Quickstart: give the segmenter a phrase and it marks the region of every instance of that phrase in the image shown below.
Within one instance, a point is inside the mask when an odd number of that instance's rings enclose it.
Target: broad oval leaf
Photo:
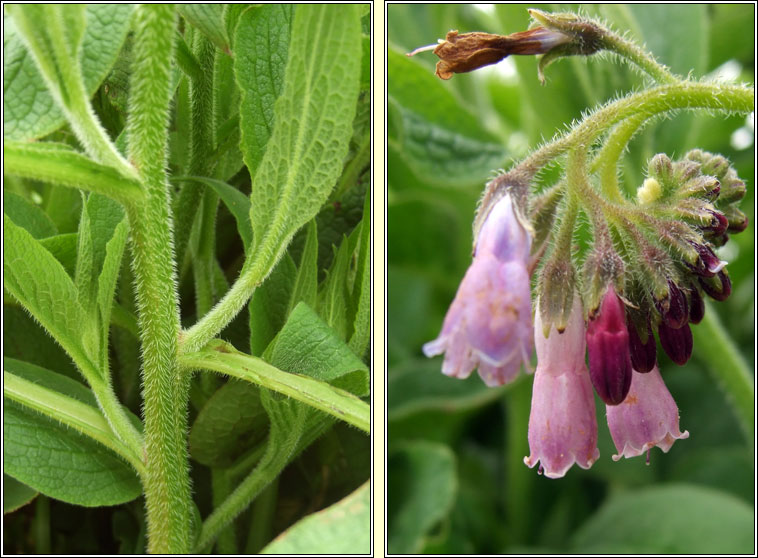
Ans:
[[[573,540],[573,547],[582,553],[606,553],[607,549],[624,548],[626,553],[705,554],[749,554],[754,552],[754,535],[755,525],[753,509],[744,502],[731,495],[698,485],[672,484],[621,493],[612,498],[595,513],[576,533]]]
[[[426,533],[449,512],[452,506],[457,490],[457,484],[455,456],[447,446],[430,442],[420,441],[407,444],[388,458],[388,493],[394,495],[393,509],[388,512],[387,551],[392,554],[411,554],[420,552]]]
[[[305,554],[370,554],[371,514],[370,483],[367,482],[354,492],[328,508],[303,518],[269,544],[262,550],[262,554],[278,554],[282,555]]]
[[[68,503],[90,507],[121,504],[132,500],[141,494],[141,487],[136,472],[124,461],[95,441],[42,415],[6,399],[4,403],[4,471],[18,480],[44,494]]]

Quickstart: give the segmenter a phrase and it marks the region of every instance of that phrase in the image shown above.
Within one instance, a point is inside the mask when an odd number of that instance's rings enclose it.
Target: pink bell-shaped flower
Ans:
[[[528,437],[531,455],[523,459],[527,466],[534,467],[539,460],[541,469],[548,478],[562,478],[574,463],[585,469],[589,468],[599,457],[597,446],[597,425],[593,389],[585,362],[585,330],[580,299],[576,295],[566,330],[561,335],[552,326],[548,338],[544,338],[539,309],[536,313],[534,335],[538,362],[533,386],[532,401]]]
[[[529,274],[527,268],[531,238],[517,217],[511,196],[507,193],[491,209],[478,234],[474,258],[445,317],[442,330],[437,339],[424,345],[424,354],[429,357],[445,353],[442,372],[452,377],[467,378],[475,367],[486,384],[491,387],[503,385],[516,377],[523,361],[528,367],[531,356],[532,330]]]
[[[689,432],[680,432],[678,409],[673,398],[664,383],[657,365],[648,373],[633,373],[630,390],[622,404],[607,406],[607,419],[610,432],[619,454],[612,456],[615,461],[619,460],[622,456],[628,458],[640,455],[655,446],[660,447],[664,452],[668,451],[676,440],[688,438]]]

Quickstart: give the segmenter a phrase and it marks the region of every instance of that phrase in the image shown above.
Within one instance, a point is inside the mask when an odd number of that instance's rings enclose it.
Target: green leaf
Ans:
[[[101,357],[100,368],[106,371],[108,367],[108,337],[111,311],[114,301],[114,295],[120,271],[122,258],[128,235],[128,221],[124,219],[116,226],[112,236],[105,246],[105,257],[102,263],[102,269],[98,278],[97,301],[101,331]]]
[[[49,369],[53,369],[70,378],[80,379],[81,375],[67,354],[25,309],[19,305],[6,302],[3,306],[3,330],[4,356],[22,360]]]
[[[278,364],[273,366],[260,359],[240,353],[230,345],[219,340],[212,341],[203,350],[181,356],[182,363],[192,368],[213,370],[254,383],[292,398],[355,425],[368,433],[370,426],[370,407],[349,392],[361,396],[368,394],[368,369],[307,306],[301,304],[296,307],[287,323],[266,352],[269,360]]]
[[[352,125],[358,93],[360,61],[360,24],[356,7],[351,5],[338,6],[308,4],[298,6],[295,14],[283,92],[276,103],[273,132],[264,156],[253,180],[251,196],[251,220],[253,225],[256,259],[263,269],[270,268],[283,252],[296,231],[315,216],[333,188],[340,173],[352,133]]]
[[[300,303],[294,309],[287,322],[266,351],[267,359],[281,369],[296,373],[302,373],[350,392],[360,397],[369,395],[369,377],[367,367],[347,346],[307,305]]]
[[[318,307],[319,315],[338,335],[342,340],[347,340],[347,330],[348,326],[347,319],[348,306],[350,297],[347,285],[349,268],[352,257],[352,246],[349,238],[343,238],[320,294]]]
[[[4,470],[16,479],[49,496],[69,503],[86,506],[114,505],[132,500],[141,494],[141,487],[135,470],[110,450],[120,449],[120,455],[132,455],[114,437],[108,424],[96,408],[23,379],[6,371],[4,375],[5,412],[4,417]],[[132,465],[139,466],[136,457],[131,458]]]
[[[262,550],[262,554],[283,554],[287,555],[304,554],[369,554],[371,549],[370,533],[371,529],[370,483],[367,482],[357,490],[340,501],[323,510],[308,516],[296,523]]]
[[[40,244],[52,254],[63,266],[69,276],[73,278],[75,270],[77,256],[78,238],[78,233],[65,233],[40,239]]]
[[[82,327],[87,324],[87,315],[78,301],[75,287],[62,265],[27,232],[13,223],[8,217],[4,216],[5,253],[4,262],[4,286],[43,326],[78,364],[84,374],[92,373],[94,367],[89,359],[97,354],[96,346],[83,346],[83,342],[93,341],[82,337]]]
[[[234,40],[236,56],[234,69],[241,96],[240,112],[241,130],[241,147],[246,165],[252,178],[256,174],[274,125],[274,104],[282,91],[290,38],[290,30],[295,6],[286,4],[269,4],[248,9],[239,17]]]
[[[240,20],[241,14],[252,6],[245,4],[223,4],[224,9],[223,10],[222,17],[226,31],[226,35],[231,41],[231,47],[234,51],[234,40],[236,37],[236,28]]]
[[[15,478],[44,494],[67,503],[91,507],[120,504],[133,500],[141,494],[141,487],[136,472],[122,460],[92,440],[70,429],[60,427],[54,422],[21,406],[6,400],[4,419],[4,470]]]
[[[251,354],[260,356],[288,319],[288,307],[291,297],[297,271],[294,263],[290,255],[286,254],[274,268],[264,284],[255,290],[248,305],[249,309],[250,342]]]
[[[53,132],[64,123],[63,113],[53,101],[31,57],[23,46],[12,17],[4,17],[4,139],[9,140],[26,140],[39,138]],[[127,4],[88,4],[85,12],[87,25],[79,48],[81,68],[87,93],[91,95],[95,92],[113,64],[129,29],[129,23],[134,6]]]
[[[307,226],[307,230],[305,242],[291,295],[289,301],[286,314],[289,315],[294,307],[299,303],[302,302],[313,308],[316,304],[318,281],[318,270],[317,266],[318,256],[318,231],[316,221],[312,220]]]
[[[4,473],[3,476],[3,494],[4,514],[10,513],[24,506],[33,500],[38,495],[38,491],[18,481]]]
[[[408,444],[388,457],[388,494],[394,495],[388,515],[387,551],[391,554],[414,554],[420,552],[425,537],[431,528],[446,516],[453,504],[457,490],[456,464],[454,455],[447,446],[429,442],[416,442]]]
[[[173,177],[173,180],[192,180],[206,185],[212,188],[218,195],[227,207],[237,222],[237,228],[246,251],[252,242],[252,228],[250,220],[250,199],[237,189],[224,182],[210,178],[204,177],[181,177]]]
[[[367,194],[364,210],[364,217],[361,224],[357,268],[351,298],[351,313],[349,321],[352,325],[352,334],[348,344],[355,354],[362,357],[366,352],[369,346],[371,331],[371,278],[370,273],[371,261],[370,196]]]
[[[52,236],[57,234],[57,229],[54,224],[41,208],[31,203],[21,196],[11,192],[3,191],[4,211],[17,225],[27,230],[33,237],[38,239]]]
[[[179,4],[177,7],[178,12],[189,22],[199,30],[219,48],[224,51],[228,51],[229,47],[229,43],[226,32],[226,28],[223,21],[223,13],[225,6],[221,4]]]
[[[618,494],[603,505],[576,533],[573,539],[573,547],[581,553],[606,553],[606,549],[622,547],[633,553],[678,554],[749,554],[754,552],[754,510],[744,502],[730,495],[697,485],[671,484],[642,489]]]
[[[191,429],[189,440],[191,457],[202,464],[211,467],[227,467],[258,443],[262,441],[267,431],[268,418],[260,402],[260,390],[255,386],[243,381],[230,380],[209,399],[198,415]]]
[[[493,169],[503,165],[506,153],[499,140],[483,129],[475,117],[455,99],[448,89],[427,69],[391,48],[388,53],[388,69],[389,103],[401,118],[396,136],[389,136],[389,145],[399,153],[418,175],[440,184],[462,186],[483,182]]]
[[[64,145],[45,142],[31,143],[6,142],[3,146],[4,162],[4,172],[10,174],[63,186],[92,191],[122,202],[131,202],[140,200],[144,197],[142,188],[137,181],[126,178],[113,168],[96,162]]]
[[[387,417],[389,421],[399,420],[416,413],[432,410],[457,413],[470,409],[475,409],[502,398],[507,388],[492,389],[487,387],[476,374],[464,380],[453,379],[442,374],[440,359],[427,360],[413,359],[389,368],[387,379]]]

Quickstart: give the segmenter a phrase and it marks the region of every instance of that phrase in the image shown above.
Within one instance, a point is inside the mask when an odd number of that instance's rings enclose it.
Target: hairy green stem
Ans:
[[[604,48],[613,52],[624,58],[637,66],[649,75],[656,81],[662,84],[670,84],[679,82],[680,78],[670,72],[667,67],[661,64],[649,53],[638,46],[635,42],[627,40],[615,33],[605,30],[604,34],[601,40]]]
[[[132,250],[142,347],[146,474],[143,483],[146,501],[148,530],[148,551],[152,553],[187,553],[190,549],[191,501],[186,437],[187,423],[187,383],[177,363],[177,338],[180,329],[168,183],[165,171],[166,162],[168,111],[171,97],[170,82],[175,22],[174,6],[152,4],[140,6],[135,15],[134,59],[127,126],[129,138],[129,157],[139,171],[147,194],[147,202],[128,207],[132,238]]]
[[[684,81],[676,84],[659,86],[631,95],[602,107],[586,117],[569,132],[546,144],[522,161],[517,166],[527,172],[533,174],[554,159],[577,145],[589,146],[610,127],[627,118],[640,116],[646,118],[671,111],[686,109],[707,109],[731,112],[748,113],[754,109],[754,93],[752,89],[739,86]]]
[[[616,127],[609,135],[601,150],[592,162],[591,169],[599,168],[601,190],[608,200],[618,203],[623,202],[623,196],[618,185],[618,163],[631,138],[645,122],[649,121],[651,117],[644,115],[635,115],[620,123]]]
[[[752,446],[755,431],[754,416],[755,403],[754,386],[754,379],[749,366],[732,341],[711,304],[707,303],[705,315],[698,327],[692,328],[696,356],[706,364],[708,370],[725,394],[745,433],[748,443]]]

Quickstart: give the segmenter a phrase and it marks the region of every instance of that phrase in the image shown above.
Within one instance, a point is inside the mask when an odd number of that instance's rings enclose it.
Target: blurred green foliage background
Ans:
[[[615,29],[642,43],[674,73],[754,84],[754,5],[403,5],[388,5],[388,334],[388,552],[393,553],[749,553],[754,552],[754,450],[700,356],[706,347],[696,344],[692,360],[679,368],[659,352],[662,374],[680,409],[681,427],[690,431],[690,439],[678,441],[667,455],[654,448],[649,467],[643,457],[613,463],[615,449],[607,430],[604,408],[598,405],[600,459],[587,472],[574,466],[562,480],[545,479],[522,463],[528,452],[527,433],[532,377],[524,375],[515,383],[500,389],[487,389],[475,373],[465,382],[441,375],[441,358],[425,359],[420,346],[438,335],[445,313],[471,260],[473,211],[484,184],[494,169],[508,166],[597,105],[643,87],[643,78],[628,66],[609,56],[560,60],[546,70],[547,85],[539,85],[535,57],[512,57],[497,65],[443,82],[434,76],[435,55],[425,52],[409,60],[404,53],[442,38],[451,29],[507,34],[528,28],[527,6],[550,11],[578,11],[606,21]],[[648,159],[660,151],[676,159],[694,147],[720,153],[732,160],[749,191],[740,206],[749,217],[749,227],[718,252],[728,263],[734,291],[726,302],[712,305],[747,362],[754,363],[754,122],[742,116],[682,113],[649,126],[634,138],[624,158],[622,185],[630,196],[642,182]]]

